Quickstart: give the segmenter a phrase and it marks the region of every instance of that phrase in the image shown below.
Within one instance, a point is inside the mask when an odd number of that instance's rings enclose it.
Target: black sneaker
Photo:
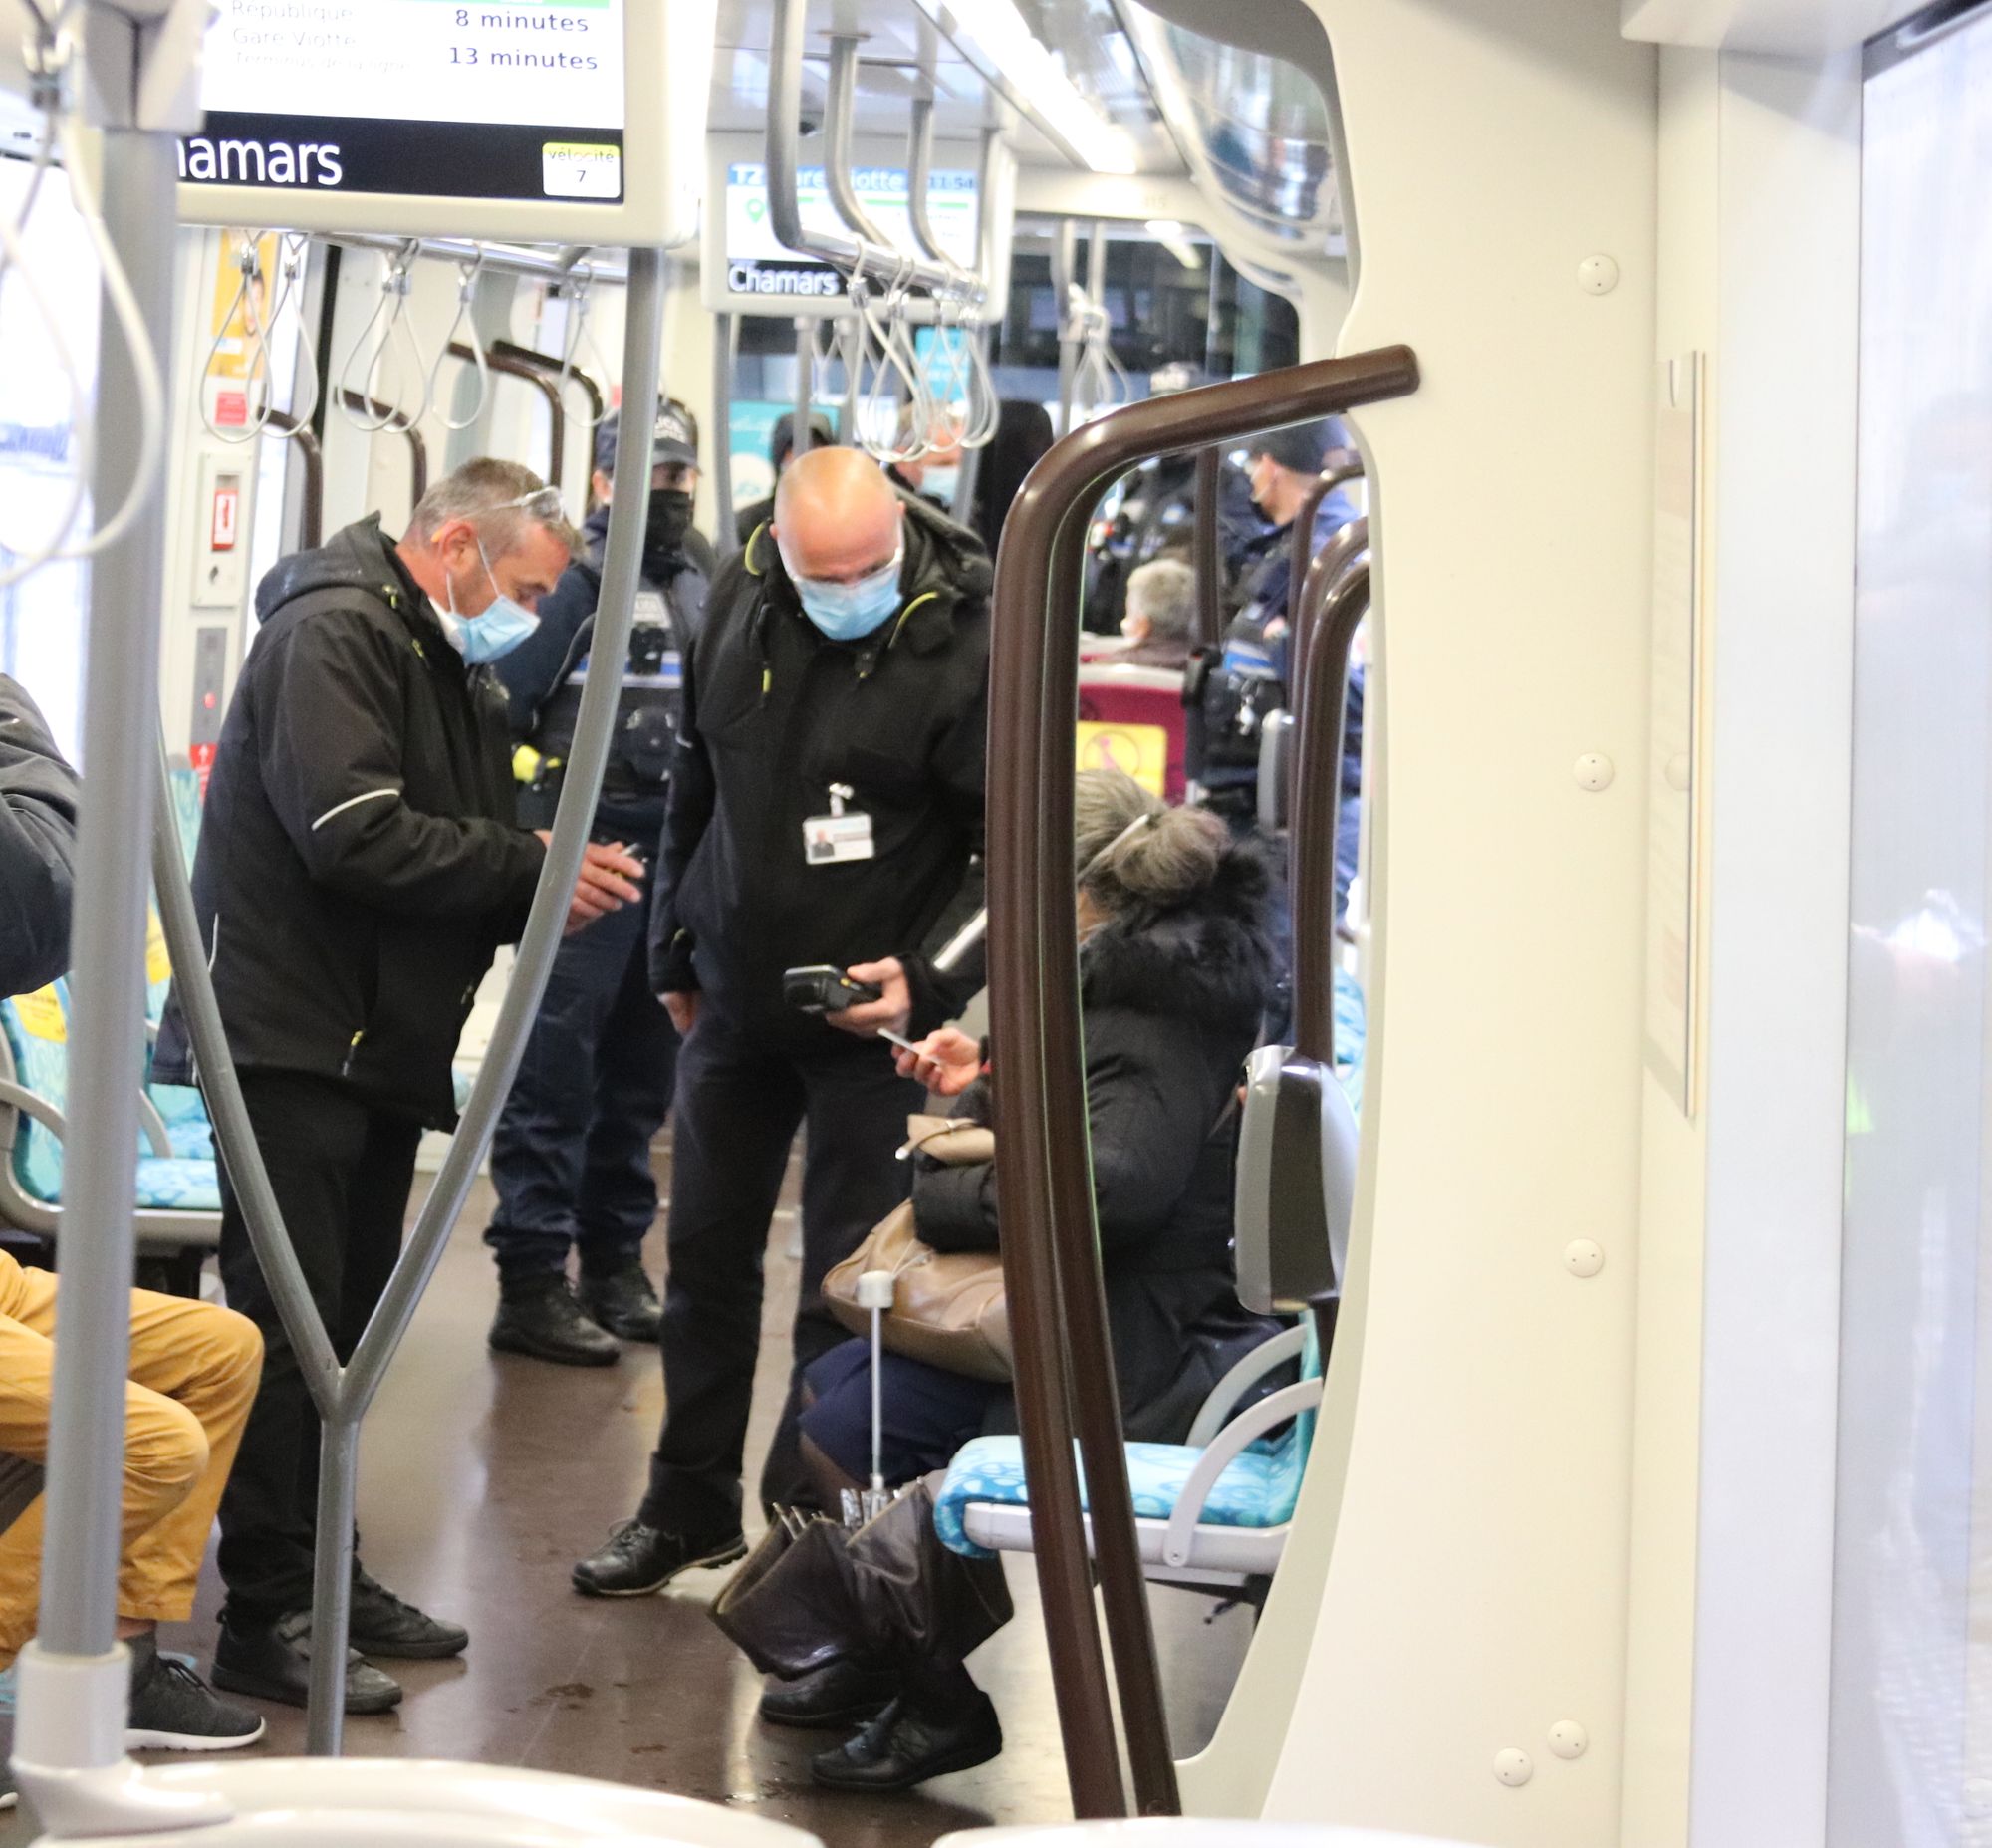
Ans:
[[[621,1359],[619,1342],[585,1313],[564,1273],[550,1273],[502,1283],[500,1300],[488,1337],[489,1348],[571,1366],[609,1366]]]
[[[657,1592],[683,1571],[730,1564],[746,1556],[747,1544],[743,1533],[736,1532],[727,1537],[698,1539],[664,1532],[632,1520],[618,1524],[603,1547],[574,1566],[572,1580],[575,1590],[596,1597],[635,1597]]]
[[[639,1262],[632,1260],[622,1268],[595,1277],[583,1271],[578,1292],[582,1307],[604,1331],[624,1341],[649,1343],[658,1340],[661,1320],[661,1304],[654,1288]]]
[[[215,1649],[212,1676],[214,1685],[227,1691],[298,1707],[308,1707],[311,1645],[309,1611],[289,1613],[272,1623],[249,1625],[224,1621]],[[356,1716],[383,1714],[398,1705],[403,1697],[400,1685],[349,1648],[345,1684],[345,1713]]]
[[[943,1717],[926,1716],[912,1710],[902,1696],[849,1742],[818,1754],[811,1763],[812,1779],[825,1787],[866,1792],[899,1792],[941,1774],[968,1769],[993,1759],[1002,1751],[1003,1737],[994,1706],[979,1689],[959,1714]]]
[[[266,1729],[264,1720],[254,1713],[221,1701],[193,1670],[179,1660],[159,1655],[153,1635],[131,1641],[131,1683],[124,1743],[126,1750],[222,1751],[246,1746],[260,1740]]]
[[[432,1618],[374,1579],[365,1569],[356,1566],[351,1612],[350,1642],[364,1656],[402,1660],[433,1660],[460,1655],[468,1643],[468,1631],[459,1625]]]

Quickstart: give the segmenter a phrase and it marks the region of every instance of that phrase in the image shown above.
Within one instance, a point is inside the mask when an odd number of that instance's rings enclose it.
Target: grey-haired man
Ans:
[[[196,909],[232,1056],[289,1236],[341,1361],[350,1358],[395,1264],[421,1132],[455,1124],[451,1057],[495,948],[520,932],[545,861],[544,840],[517,826],[503,695],[487,665],[533,631],[537,601],[553,588],[579,541],[554,492],[523,466],[481,458],[429,489],[398,545],[373,516],[278,564],[257,590],[260,626],[227,713],[209,791],[193,880]],[[220,1265],[230,1305],[258,1324],[268,1351],[263,1381],[220,1511],[219,1566],[227,1591],[213,1679],[231,1691],[303,1706],[306,1698],[320,1423],[223,1168]],[[415,1610],[356,1566],[347,1711],[376,1714],[398,1703],[401,1689],[364,1657],[435,1658],[460,1652],[467,1633]],[[594,846],[569,906],[571,931],[641,898],[637,862]],[[193,1064],[178,1010],[168,1009],[155,1071],[165,1081],[191,1082]]]

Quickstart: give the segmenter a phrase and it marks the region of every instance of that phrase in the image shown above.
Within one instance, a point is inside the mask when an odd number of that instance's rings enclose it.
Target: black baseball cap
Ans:
[[[660,400],[653,429],[653,464],[698,465],[697,425],[688,411],[674,400]],[[613,474],[620,429],[620,408],[607,414],[598,426],[595,441],[595,467],[605,474]]]
[[[1282,466],[1303,474],[1314,475],[1321,471],[1325,453],[1337,444],[1340,432],[1334,419],[1322,419],[1262,434],[1251,439],[1247,445],[1248,452],[1253,458],[1264,454]]]
[[[783,459],[794,451],[794,412],[789,412],[778,418],[770,430],[769,459],[778,469]],[[819,411],[810,415],[809,423],[812,448],[835,445],[835,436],[829,419]]]

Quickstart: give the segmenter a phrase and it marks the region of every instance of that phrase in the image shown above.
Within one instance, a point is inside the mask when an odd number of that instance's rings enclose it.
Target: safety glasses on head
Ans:
[[[549,523],[562,520],[565,515],[560,489],[549,484],[491,508],[491,512],[523,511],[536,520]]]

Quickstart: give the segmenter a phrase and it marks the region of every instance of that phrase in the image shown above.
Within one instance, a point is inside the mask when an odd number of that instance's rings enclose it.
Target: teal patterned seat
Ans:
[[[1210,1482],[1193,1514],[1197,1534],[1212,1528],[1269,1531],[1284,1528],[1294,1517],[1314,1431],[1315,1413],[1308,1409],[1289,1419],[1278,1436],[1241,1445]],[[994,1435],[973,1440],[958,1452],[935,1499],[935,1528],[945,1546],[968,1557],[994,1556],[968,1529],[969,1508],[976,1505],[1028,1509],[1028,1496],[1020,1438]],[[1180,1507],[1207,1451],[1199,1446],[1135,1442],[1124,1446],[1134,1514],[1150,1564],[1162,1556],[1163,1532]],[[1302,1344],[1302,1381],[1319,1382],[1319,1353],[1310,1324]],[[1080,1469],[1082,1505],[1088,1507],[1083,1464]]]
[[[33,993],[0,1001],[0,1024],[19,1084],[59,1113],[68,1113],[67,1066],[68,994],[63,983]],[[141,1210],[185,1214],[220,1212],[217,1171],[211,1153],[203,1157],[192,1152],[198,1140],[183,1117],[181,1132],[167,1136],[175,1151],[171,1157],[157,1156],[143,1139],[136,1154],[136,1204]],[[52,1208],[61,1204],[64,1170],[64,1146],[54,1131],[22,1111],[17,1121],[12,1160],[12,1176],[21,1192],[33,1201]],[[187,1093],[198,1108],[198,1094]]]

